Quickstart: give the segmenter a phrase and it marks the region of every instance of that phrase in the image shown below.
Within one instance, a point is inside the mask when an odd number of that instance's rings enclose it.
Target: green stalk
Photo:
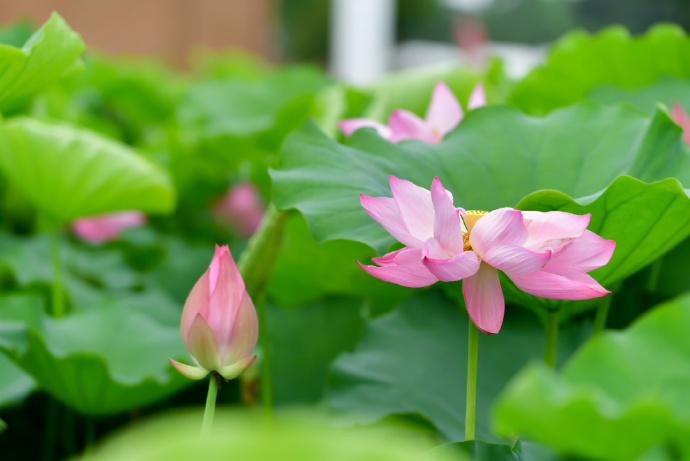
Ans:
[[[470,318],[469,322],[468,345],[468,360],[467,383],[466,406],[465,431],[465,440],[470,441],[475,439],[476,396],[478,357],[478,330]]]
[[[546,324],[545,329],[544,358],[544,362],[552,368],[555,368],[556,364],[557,348],[559,322],[558,317],[558,310],[547,310]]]
[[[52,291],[52,316],[58,318],[62,317],[65,313],[64,296],[64,291],[62,279],[62,264],[60,250],[60,233],[59,228],[55,227],[50,230],[50,250],[53,276]]]
[[[605,329],[608,314],[613,297],[613,294],[610,294],[605,297],[601,301],[598,306],[596,311],[592,334],[591,339],[598,338]]]
[[[261,398],[266,416],[272,415],[273,395],[271,344],[267,326],[266,305],[265,291],[282,243],[282,239],[287,213],[283,211],[279,211],[272,205],[267,211],[260,227],[250,240],[246,249],[239,259],[238,268],[243,277],[247,291],[255,302],[259,326],[259,342],[262,350],[261,375]]]
[[[259,328],[259,339],[261,346],[262,355],[261,360],[261,385],[260,389],[261,395],[261,399],[265,414],[268,418],[272,418],[273,398],[272,358],[272,357],[266,317],[266,298],[264,293],[257,301],[256,306]]]
[[[218,389],[218,378],[215,373],[211,373],[210,375],[208,391],[202,427],[202,435],[207,435],[210,433],[212,426],[214,417],[217,393]]]

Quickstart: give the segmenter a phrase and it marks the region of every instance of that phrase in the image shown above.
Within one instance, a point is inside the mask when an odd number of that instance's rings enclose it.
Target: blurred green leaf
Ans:
[[[151,305],[148,298],[133,298],[129,300],[104,302],[96,308],[76,311],[67,317],[57,320],[47,316],[40,306],[27,306],[21,311],[15,311],[14,322],[3,322],[0,326],[0,349],[36,380],[43,389],[59,400],[82,413],[94,415],[114,414],[156,402],[187,387],[191,382],[177,373],[168,362],[168,357],[188,359],[179,332],[179,310],[164,304]]]
[[[418,413],[433,423],[441,434],[451,441],[464,439],[465,395],[468,316],[437,292],[428,291],[406,299],[397,310],[369,322],[362,339],[353,353],[342,354],[334,363],[327,391],[327,401],[332,408],[352,416],[354,422],[369,423],[391,415]],[[509,379],[531,359],[541,358],[543,345],[543,329],[532,315],[522,311],[511,310],[509,305],[500,335],[480,335],[476,432],[477,438],[492,442],[499,441],[488,428],[489,407]],[[559,332],[558,358],[564,360],[590,331],[583,325],[572,324]]]
[[[522,461],[520,454],[514,451],[512,446],[507,444],[496,444],[487,442],[480,440],[471,440],[473,441],[457,442],[444,444],[435,449],[436,450],[456,456],[463,456],[476,461]]]
[[[228,460],[228,456],[245,461],[265,461],[278,459],[286,461],[449,461],[455,459],[443,453],[429,451],[427,445],[416,440],[380,431],[347,431],[335,429],[321,416],[305,411],[295,414],[279,415],[270,425],[264,420],[248,413],[219,411],[216,416],[210,438],[200,436],[199,429],[202,416],[200,412],[184,414],[170,414],[140,424],[116,435],[100,446],[90,450],[78,459],[92,461],[171,461],[197,459],[212,461]]]
[[[314,302],[326,296],[340,295],[364,297],[371,302],[371,310],[375,315],[391,310],[405,297],[412,293],[412,289],[384,282],[368,275],[357,265],[356,261],[367,261],[376,255],[369,247],[360,243],[346,240],[328,241],[320,244],[312,237],[302,216],[297,213],[292,213],[288,216],[283,242],[268,287],[268,293],[274,302],[285,307],[302,305]]]
[[[272,345],[275,401],[279,404],[311,403],[319,401],[324,395],[327,375],[331,364],[338,354],[354,349],[365,327],[364,308],[362,300],[350,299],[328,298],[318,303],[291,308],[283,308],[272,305],[267,306],[267,321]]]
[[[28,118],[14,118],[0,125],[0,166],[4,172],[36,207],[52,219],[62,223],[86,215],[133,209],[153,213],[170,213],[175,205],[175,192],[166,174],[121,144],[104,138],[92,132],[66,125],[51,124]]]
[[[591,89],[598,85],[607,84],[625,88],[632,88],[650,84],[665,75],[681,78],[690,78],[690,40],[680,26],[668,24],[653,26],[646,34],[639,37],[631,37],[627,30],[620,26],[612,26],[594,35],[581,31],[571,32],[554,45],[545,64],[534,69],[517,85],[509,99],[510,104],[530,114],[542,115],[557,108],[573,104],[586,98]]]
[[[20,21],[1,27],[0,28],[0,44],[8,45],[20,48],[28,40],[35,31],[35,28],[29,21]]]
[[[532,118],[510,107],[486,107],[472,111],[440,145],[430,145],[415,141],[392,144],[378,137],[373,130],[358,130],[347,145],[338,144],[326,136],[310,121],[287,137],[281,153],[280,166],[270,172],[274,182],[274,200],[279,209],[296,208],[304,215],[316,240],[348,239],[366,243],[382,253],[394,242],[382,227],[369,217],[360,205],[359,195],[390,196],[388,178],[391,174],[428,188],[436,175],[454,195],[456,205],[471,209],[490,210],[506,206],[513,206],[528,194],[541,189],[555,189],[574,197],[586,197],[604,190],[618,175],[626,174],[648,181],[675,177],[690,185],[690,152],[680,137],[681,131],[663,110],[658,110],[651,119],[629,107],[605,107],[590,102],[557,111],[545,118]]]
[[[630,89],[626,88],[622,88],[610,85],[600,85],[593,88],[588,94],[587,98],[603,104],[613,104],[626,102],[648,113],[653,113],[660,102],[670,109],[675,101],[678,101],[686,110],[690,109],[690,78],[682,79],[668,76],[664,76],[653,83],[648,85]]]
[[[597,340],[587,344],[563,367],[559,376],[542,365],[535,364],[527,368],[512,380],[494,408],[494,425],[502,433],[520,432],[564,453],[601,460],[635,460],[659,444],[677,459],[685,459],[690,453],[690,394],[686,391],[690,386],[690,369],[687,364],[690,353],[690,297],[686,296],[661,306],[644,316],[624,332],[606,332]]]
[[[0,388],[0,407],[4,407],[18,404],[24,400],[36,387],[36,383],[33,378],[21,369],[4,354],[0,354]],[[37,313],[42,307],[42,302],[40,298],[33,295],[13,294],[0,297],[0,325],[2,325],[24,316],[24,310],[30,310]]]
[[[59,79],[71,76],[81,71],[83,66],[79,58],[84,50],[84,44],[79,34],[71,30],[65,22],[57,13],[53,13],[48,21],[37,31],[32,35],[22,48],[18,48],[8,45],[0,45],[0,108],[3,112],[14,109],[23,99],[44,89],[51,83]]]

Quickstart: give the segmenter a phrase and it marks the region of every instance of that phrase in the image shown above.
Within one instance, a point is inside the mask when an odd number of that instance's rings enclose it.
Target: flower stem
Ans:
[[[613,294],[609,294],[603,299],[602,299],[597,308],[594,322],[593,327],[591,339],[598,338],[605,329],[608,314],[613,297]]]
[[[210,376],[208,391],[202,427],[202,435],[208,435],[212,427],[214,417],[218,385],[218,378],[215,373],[211,373]]]
[[[50,248],[53,278],[52,289],[52,315],[57,318],[61,317],[65,314],[64,297],[64,291],[62,279],[62,264],[60,250],[60,239],[59,228],[55,227],[50,230]]]
[[[261,399],[265,414],[269,419],[272,415],[273,399],[272,357],[266,315],[266,302],[264,293],[257,301],[256,307],[259,326],[259,339],[261,346],[262,355],[261,360],[261,385],[260,389],[261,395]]]
[[[469,322],[468,345],[468,360],[467,383],[466,406],[465,429],[465,441],[475,440],[476,393],[478,360],[478,329],[470,319]]]
[[[558,332],[559,325],[558,314],[558,310],[547,310],[547,314],[545,330],[544,357],[544,362],[552,368],[555,368],[556,363]]]

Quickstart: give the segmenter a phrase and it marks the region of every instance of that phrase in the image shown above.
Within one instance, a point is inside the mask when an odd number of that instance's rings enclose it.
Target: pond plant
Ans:
[[[56,13],[33,33],[23,23],[0,30],[0,442],[3,459],[154,459],[435,460],[669,460],[690,458],[690,270],[690,152],[686,109],[690,106],[690,37],[678,26],[661,24],[636,37],[617,25],[595,33],[573,31],[553,45],[545,62],[517,81],[510,80],[495,59],[481,71],[461,65],[396,72],[367,87],[352,87],[309,65],[272,66],[246,54],[199,54],[190,72],[182,74],[150,60],[119,60],[85,52],[83,39]]]

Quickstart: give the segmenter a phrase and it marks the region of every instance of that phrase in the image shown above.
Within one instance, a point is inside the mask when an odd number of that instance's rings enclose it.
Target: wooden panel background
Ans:
[[[214,49],[239,48],[270,58],[274,57],[275,51],[273,43],[275,11],[277,0],[0,0],[0,23],[7,23],[22,18],[27,18],[39,25],[46,21],[52,11],[57,11],[73,29],[81,34],[89,48],[112,54],[135,54],[156,55],[176,66],[183,67],[187,64],[189,53],[200,46]]]

